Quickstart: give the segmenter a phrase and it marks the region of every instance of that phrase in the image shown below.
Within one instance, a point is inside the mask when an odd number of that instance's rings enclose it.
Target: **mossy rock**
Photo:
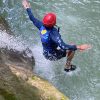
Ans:
[[[19,79],[16,75],[15,76],[9,68],[10,67],[3,64],[0,64],[0,94],[1,98],[3,98],[5,100],[41,100],[41,99],[43,100],[41,96],[42,92],[43,91],[37,90],[39,89],[35,87],[28,84],[26,84],[28,83],[24,81]]]
[[[6,100],[16,100],[16,99],[15,95],[4,89],[0,88],[0,95],[2,95],[2,97]]]
[[[32,85],[33,86],[34,86],[40,90],[44,91],[43,92],[43,96],[45,99],[43,100],[69,100],[69,98],[64,95],[59,91],[51,84],[46,80],[38,76],[34,75],[33,74],[32,78],[29,78],[28,83]]]
[[[60,92],[51,84],[47,81],[41,78],[40,77],[35,75],[28,77],[28,80],[26,81],[23,80],[14,74],[13,70],[10,69],[11,66],[8,66],[4,64],[0,64],[0,97],[4,99],[5,100],[70,100]],[[24,72],[23,75],[25,74]],[[21,75],[22,77],[22,74]]]

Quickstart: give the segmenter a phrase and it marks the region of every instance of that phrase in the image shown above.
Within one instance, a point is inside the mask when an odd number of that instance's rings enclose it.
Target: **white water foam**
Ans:
[[[65,72],[63,72],[69,76],[78,75],[78,74],[81,70],[78,66],[75,71]]]
[[[50,80],[52,77],[54,73],[52,72],[54,72],[52,66],[53,68],[52,62],[48,60],[45,59],[42,53],[43,51],[42,50],[42,46],[39,44],[38,44],[33,47],[31,49],[33,53],[35,60],[35,65],[34,72],[35,72],[41,76],[45,77],[45,78]]]
[[[24,49],[28,47],[27,46],[24,41],[21,40],[20,37],[16,37],[12,35],[7,34],[6,31],[4,31],[0,30],[0,48],[6,48],[15,50],[20,51],[26,50]]]

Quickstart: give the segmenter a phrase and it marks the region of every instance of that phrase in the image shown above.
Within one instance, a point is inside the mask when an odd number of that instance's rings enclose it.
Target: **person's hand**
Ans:
[[[83,45],[78,45],[77,48],[78,49],[81,51],[88,50],[86,49],[91,49],[91,45],[87,44],[81,44]]]
[[[27,0],[23,0],[22,3],[22,4],[25,9],[30,8],[30,4]]]

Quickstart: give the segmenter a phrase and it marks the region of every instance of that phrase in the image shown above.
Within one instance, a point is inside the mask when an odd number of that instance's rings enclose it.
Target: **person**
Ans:
[[[76,69],[76,66],[72,64],[71,63],[72,60],[75,54],[75,51],[78,50],[82,51],[87,49],[90,48],[90,45],[86,44],[78,45],[68,44],[64,43],[59,32],[59,28],[55,27],[57,26],[56,23],[56,15],[53,13],[52,12],[48,13],[44,16],[42,21],[38,20],[40,19],[35,18],[31,10],[31,8],[30,4],[27,0],[23,0],[22,3],[27,12],[30,19],[37,28],[38,28],[40,32],[39,36],[40,35],[41,40],[43,48],[43,54],[46,59],[53,61],[58,60],[64,57],[68,57],[67,58],[64,70],[67,72],[72,71]]]

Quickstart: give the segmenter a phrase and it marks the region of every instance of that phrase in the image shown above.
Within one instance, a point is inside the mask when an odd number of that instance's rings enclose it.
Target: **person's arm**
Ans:
[[[23,0],[22,4],[23,4],[24,7],[27,11],[28,15],[30,19],[37,28],[40,29],[42,25],[43,25],[41,21],[40,21],[36,18],[33,16],[31,9],[30,4],[27,0]]]
[[[75,45],[65,44],[61,38],[61,36],[57,30],[56,30],[52,32],[54,33],[50,35],[52,36],[51,37],[54,42],[57,43],[60,48],[64,50],[72,50],[73,51],[78,50],[82,51],[93,48],[90,46],[92,45],[87,44]]]
[[[57,43],[60,48],[64,50],[70,50],[74,51],[77,50],[77,46],[75,45],[73,45],[65,44],[61,38],[61,36],[56,29],[55,29],[51,35],[52,40],[56,43]]]
[[[38,20],[38,19],[34,17],[32,13],[31,8],[27,8],[26,10],[27,10],[28,15],[30,19],[37,28],[40,29],[41,27],[42,26],[43,26],[42,22]]]

